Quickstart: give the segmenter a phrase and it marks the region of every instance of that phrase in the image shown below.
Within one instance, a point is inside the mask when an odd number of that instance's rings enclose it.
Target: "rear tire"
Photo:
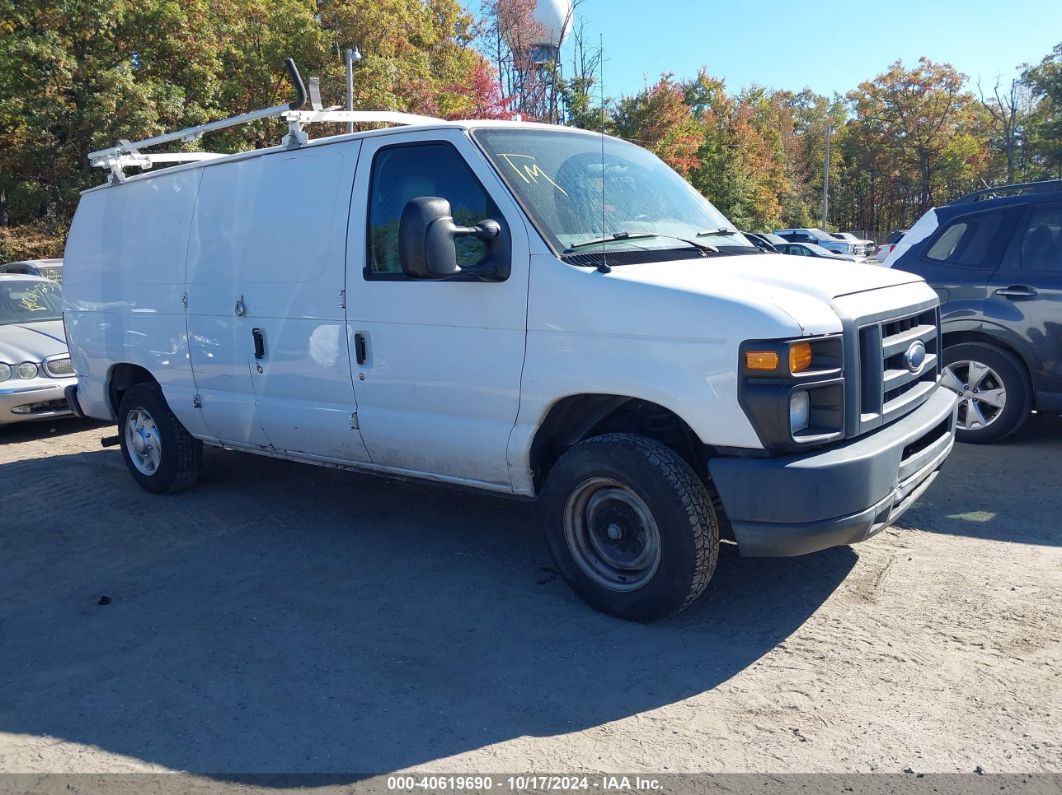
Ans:
[[[957,435],[958,442],[984,444],[996,442],[1015,432],[1026,420],[1031,410],[1032,391],[1025,367],[1016,357],[1004,350],[988,343],[967,342],[945,348],[943,360],[944,368],[943,384],[960,396]]]
[[[649,622],[666,618],[686,608],[701,594],[715,570],[719,547],[719,525],[708,490],[687,463],[673,450],[651,439],[631,434],[608,434],[583,441],[565,452],[550,471],[543,493],[546,536],[554,559],[563,577],[580,597],[600,611],[632,621]]]
[[[118,413],[118,432],[123,458],[130,472],[139,485],[147,491],[156,494],[176,493],[193,485],[199,477],[202,465],[202,443],[190,435],[169,408],[157,384],[141,383],[133,386],[126,391],[121,400]]]

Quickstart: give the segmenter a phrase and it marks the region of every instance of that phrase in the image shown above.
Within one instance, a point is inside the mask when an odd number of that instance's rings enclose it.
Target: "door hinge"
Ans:
[[[344,290],[340,290],[338,295],[340,308],[346,308],[346,293],[345,288]]]
[[[198,394],[193,396],[193,408],[200,409],[202,405],[200,396]]]
[[[360,429],[360,426],[357,413],[355,411],[351,416],[350,423],[351,425],[351,429],[358,430]]]
[[[187,293],[183,293],[181,297],[181,302],[184,309],[188,309],[188,298]]]

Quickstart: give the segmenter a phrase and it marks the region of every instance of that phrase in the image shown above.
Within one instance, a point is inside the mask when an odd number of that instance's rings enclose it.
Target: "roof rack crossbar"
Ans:
[[[1029,193],[1037,193],[1062,191],[1062,179],[1011,184],[985,188],[966,194],[955,200],[952,204],[958,204],[977,201],[986,198],[998,195],[1019,195]]]
[[[288,132],[280,143],[289,148],[296,148],[309,142],[304,126],[314,123],[378,123],[399,125],[436,124],[442,120],[433,117],[389,111],[344,111],[321,107],[319,87],[311,77],[311,89],[309,93],[293,61],[290,57],[284,62],[298,97],[288,104],[258,110],[133,142],[122,140],[115,146],[89,153],[88,158],[93,166],[110,170],[112,182],[125,181],[123,167],[136,166],[149,169],[153,163],[172,162],[190,162],[222,156],[209,153],[178,153],[166,156],[144,154],[139,150],[177,141],[197,140],[207,133],[268,118],[281,117],[288,123]],[[311,109],[303,109],[310,98],[313,102]]]

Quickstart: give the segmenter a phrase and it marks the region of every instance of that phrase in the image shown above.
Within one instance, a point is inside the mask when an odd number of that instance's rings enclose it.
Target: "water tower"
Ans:
[[[571,0],[533,0],[527,7],[519,0],[509,4],[499,3],[502,32],[515,58],[513,81],[519,111],[554,123],[559,122],[558,103],[558,88],[561,77],[560,50],[572,27],[573,7]]]
[[[537,0],[532,15],[535,25],[535,34],[532,38],[537,40],[531,42],[531,61],[536,64],[558,64],[560,47],[572,29],[573,7],[571,0]]]

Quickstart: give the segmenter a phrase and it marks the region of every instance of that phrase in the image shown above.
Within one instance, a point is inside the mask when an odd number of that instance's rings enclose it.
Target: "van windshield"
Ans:
[[[758,251],[718,210],[679,175],[650,152],[620,140],[595,134],[529,129],[482,128],[473,135],[544,236],[561,253],[640,249],[665,251],[699,245],[754,253]]]
[[[38,280],[1,278],[0,283],[0,325],[44,321],[54,321],[62,318],[62,302],[60,288],[56,283]]]

